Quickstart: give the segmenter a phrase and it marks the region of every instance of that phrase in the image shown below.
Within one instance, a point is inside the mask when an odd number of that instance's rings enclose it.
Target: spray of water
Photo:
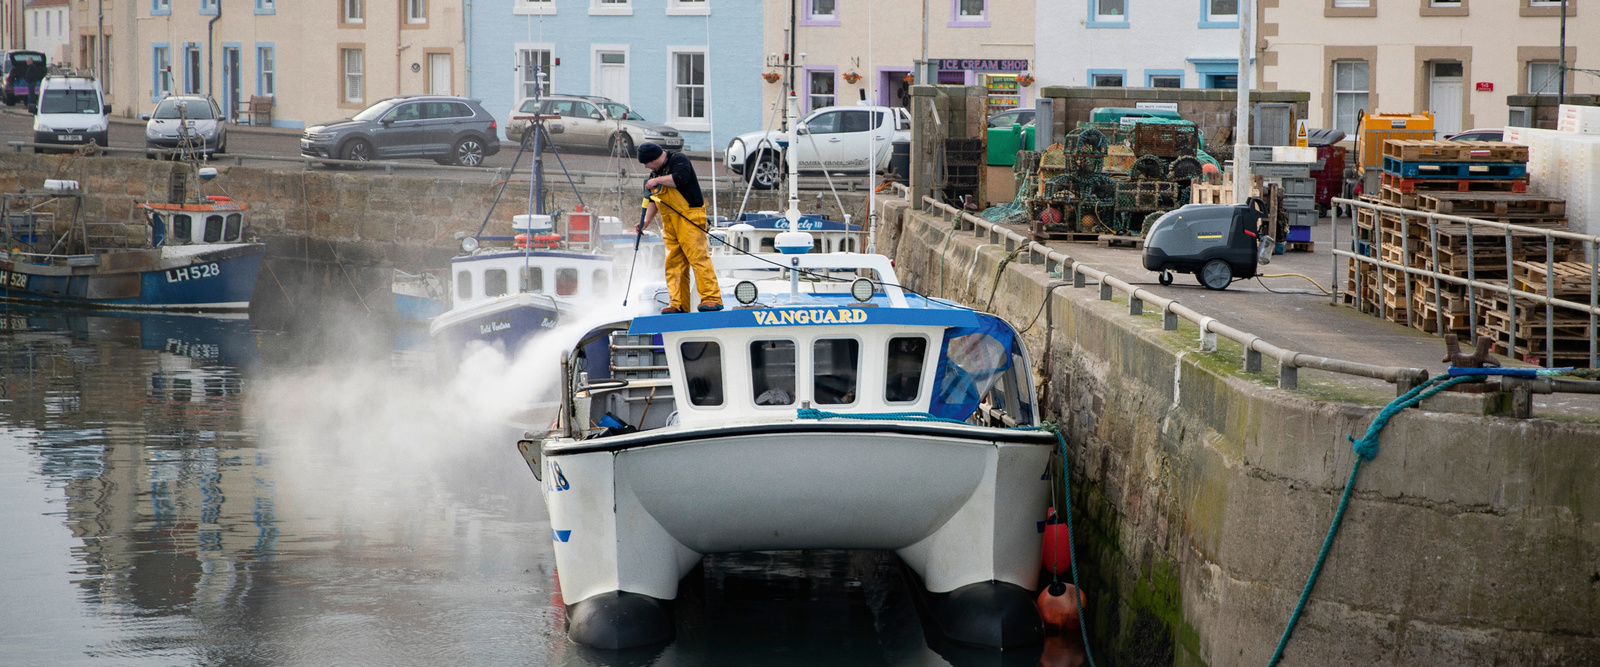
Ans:
[[[416,509],[416,503],[395,500],[431,494],[511,494],[536,496],[535,481],[515,450],[515,441],[525,430],[542,434],[554,415],[553,402],[560,382],[560,356],[596,325],[627,318],[621,311],[606,308],[547,332],[513,353],[480,344],[466,351],[448,371],[397,367],[378,358],[341,354],[335,359],[262,379],[252,388],[248,411],[261,448],[280,472],[276,482],[284,501],[308,503],[307,514],[382,520]],[[341,331],[328,337],[360,341],[359,332]]]

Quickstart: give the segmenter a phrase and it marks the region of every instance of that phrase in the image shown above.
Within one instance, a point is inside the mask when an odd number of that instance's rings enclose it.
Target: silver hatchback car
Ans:
[[[604,97],[576,95],[553,95],[540,98],[537,104],[533,98],[525,98],[511,112],[506,132],[509,141],[521,142],[530,123],[517,117],[533,115],[536,109],[543,115],[560,117],[547,122],[547,128],[556,147],[562,150],[584,149],[601,150],[611,153],[620,150],[622,155],[633,156],[635,147],[646,142],[654,143],[667,150],[681,150],[684,141],[676,128],[649,122],[626,105]]]
[[[147,121],[146,136],[146,156],[153,159],[159,156],[175,154],[185,140],[198,155],[226,154],[227,130],[222,112],[214,100],[204,96],[170,96],[163,99],[151,114],[141,114],[139,119]]]

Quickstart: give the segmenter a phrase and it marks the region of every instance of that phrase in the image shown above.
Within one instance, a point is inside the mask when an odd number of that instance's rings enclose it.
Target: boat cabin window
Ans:
[[[223,233],[223,216],[219,215],[210,215],[205,217],[205,223],[203,241],[207,243],[216,243],[221,241]]]
[[[592,292],[595,297],[604,297],[608,291],[609,287],[609,276],[607,270],[603,269],[598,269],[593,272],[593,285]]]
[[[241,240],[242,232],[242,215],[237,213],[227,215],[224,230],[224,241],[229,242],[237,242]]]
[[[192,221],[191,216],[183,214],[176,214],[172,216],[172,241],[178,243],[189,243],[192,239]]]
[[[521,275],[521,291],[529,293],[542,294],[544,290],[542,267],[522,267],[520,271]]]
[[[820,405],[844,405],[856,402],[860,342],[854,339],[817,339],[813,345],[813,400]]]
[[[750,348],[753,398],[757,406],[786,406],[795,404],[795,342],[787,340],[752,341]]]
[[[763,237],[760,242],[760,252],[775,252],[775,237],[767,236],[769,237]]]
[[[1031,425],[1032,407],[1029,400],[1028,387],[1022,383],[1027,380],[1022,376],[1023,363],[1021,357],[1013,354],[1010,367],[996,378],[987,396],[992,407],[1003,411],[1020,425]]]
[[[484,284],[485,294],[486,297],[496,297],[506,295],[509,291],[507,273],[504,269],[490,269],[485,272]]]
[[[684,370],[685,383],[690,403],[696,406],[719,406],[723,404],[723,378],[720,347],[719,343],[708,341],[687,341],[680,344],[680,353]]]
[[[563,296],[571,296],[577,294],[578,290],[579,277],[578,270],[574,268],[561,268],[556,270],[556,294]]]
[[[457,294],[458,300],[465,301],[470,299],[472,295],[472,274],[468,271],[459,271],[457,275]]]
[[[898,337],[890,339],[888,345],[885,396],[886,402],[915,402],[919,397],[928,341],[923,337]]]

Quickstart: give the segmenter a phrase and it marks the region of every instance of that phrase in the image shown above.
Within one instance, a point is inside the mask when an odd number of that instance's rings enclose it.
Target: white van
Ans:
[[[104,147],[108,145],[108,129],[110,105],[105,104],[98,81],[91,76],[51,75],[43,79],[34,124],[34,143],[41,144],[80,145],[92,142]],[[35,152],[42,152],[46,149],[36,145]]]

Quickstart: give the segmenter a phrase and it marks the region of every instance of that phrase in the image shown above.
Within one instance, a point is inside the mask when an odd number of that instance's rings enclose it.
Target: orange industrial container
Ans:
[[[1378,169],[1382,167],[1383,147],[1385,140],[1434,140],[1434,117],[1431,111],[1412,114],[1375,113],[1364,115],[1359,124],[1357,143],[1357,154],[1360,165],[1365,169]]]

